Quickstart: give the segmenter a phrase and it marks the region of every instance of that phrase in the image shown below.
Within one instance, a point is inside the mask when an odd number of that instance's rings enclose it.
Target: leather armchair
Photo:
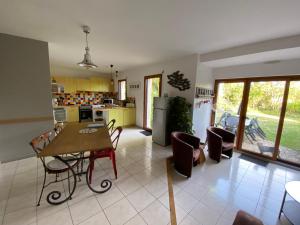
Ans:
[[[173,152],[173,157],[175,169],[180,173],[188,177],[191,177],[192,169],[192,167],[197,165],[200,155],[200,139],[192,135],[182,132],[172,132],[171,137],[172,146]]]
[[[237,214],[235,219],[233,223],[233,225],[263,225],[263,222],[255,217],[251,215],[244,211],[240,210]]]
[[[207,140],[209,155],[210,158],[217,161],[218,162],[220,162],[222,153],[230,158],[231,158],[233,153],[234,144],[235,134],[223,129],[215,127],[211,127],[207,129]]]

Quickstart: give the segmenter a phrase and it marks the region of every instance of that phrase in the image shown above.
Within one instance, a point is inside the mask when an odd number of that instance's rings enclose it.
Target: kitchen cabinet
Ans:
[[[64,107],[66,108],[66,118],[67,122],[78,122],[79,120],[79,108],[76,106],[68,106]]]
[[[109,109],[109,114],[108,112],[109,117],[107,123],[113,119],[117,120],[116,121],[115,125],[114,125],[115,127],[122,126],[123,126],[124,119],[123,110],[124,109],[119,109],[115,108],[117,109]]]
[[[73,78],[69,77],[65,77],[64,80],[64,92],[67,93],[75,93],[77,88],[76,86],[76,82]]]
[[[128,126],[135,125],[136,121],[136,112],[135,108],[125,108],[123,114],[123,126]]]
[[[113,87],[109,78],[95,77],[86,78],[66,77],[56,76],[52,78],[54,78],[58,84],[60,84],[64,86],[64,92],[67,93],[74,93],[77,91],[84,91],[103,92],[111,92],[113,91]]]
[[[90,80],[88,79],[81,78],[77,78],[76,81],[76,87],[77,91],[91,91],[90,82]]]
[[[107,119],[107,123],[113,119],[115,119],[116,120],[115,127],[122,126],[122,127],[127,126],[134,126],[136,123],[136,114],[135,116],[136,109],[134,108],[113,108],[115,109],[110,109],[106,111],[105,116],[106,121]]]

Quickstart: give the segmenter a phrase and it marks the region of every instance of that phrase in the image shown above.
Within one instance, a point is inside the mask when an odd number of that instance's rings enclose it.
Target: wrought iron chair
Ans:
[[[117,121],[114,119],[112,119],[107,125],[108,130],[110,134],[113,132],[115,123]]]
[[[117,172],[115,155],[115,151],[116,151],[120,136],[120,135],[122,131],[122,127],[118,126],[111,134],[112,144],[112,148],[105,149],[97,151],[97,150],[91,152],[90,155],[90,162],[88,170],[87,170],[89,174],[89,181],[88,181],[91,185],[92,178],[92,174],[94,167],[94,161],[98,158],[100,158],[109,157],[112,161],[115,177],[117,180]]]
[[[43,165],[44,169],[44,175],[43,184],[39,199],[38,200],[37,206],[39,206],[44,189],[48,186],[53,183],[60,182],[64,180],[68,179],[68,186],[69,194],[71,193],[70,186],[70,175],[69,171],[70,169],[68,165],[57,159],[54,159],[48,162],[46,162],[45,157],[39,157]],[[52,135],[52,131],[49,131],[33,139],[30,143],[30,144],[37,156],[38,158],[38,154],[50,143],[50,139]],[[47,174],[54,174],[55,176],[55,181],[51,181],[47,184],[46,185]],[[59,174],[65,173],[63,172],[68,172],[68,174],[67,178],[58,180]],[[47,202],[50,194],[55,195],[57,195],[58,199],[61,195],[59,193],[53,193],[55,192],[48,194],[47,200]],[[70,162],[70,166],[73,167],[79,162],[75,160],[75,161]],[[73,157],[71,156],[66,156],[68,157],[64,157],[64,159],[70,159]],[[75,176],[74,179],[76,179]],[[55,197],[52,198],[55,199]]]
[[[54,125],[56,126],[54,128],[55,136],[59,134],[63,129],[63,125],[59,123],[58,123]]]
[[[54,137],[58,135],[63,129],[64,128],[63,124],[59,123],[56,123],[54,129]],[[63,155],[63,158],[66,159],[70,156],[74,157],[81,158],[83,157],[84,153],[73,153],[71,154],[67,154]],[[81,163],[78,163],[77,166],[77,172],[79,172],[79,170],[83,171],[83,165],[85,160],[81,160]],[[78,179],[80,182],[81,180],[80,175],[79,174]],[[79,167],[80,165],[80,169]]]

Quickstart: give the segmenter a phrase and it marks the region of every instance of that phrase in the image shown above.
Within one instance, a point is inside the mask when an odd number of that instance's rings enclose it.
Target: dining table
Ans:
[[[66,195],[62,194],[61,191],[55,190],[50,192],[47,196],[47,201],[49,204],[58,205],[72,198],[73,195],[76,188],[77,178],[85,174],[87,186],[95,193],[103,193],[109,190],[113,183],[108,179],[104,179],[101,181],[99,186],[93,186],[89,180],[89,172],[90,166],[89,164],[85,170],[82,166],[80,170],[74,168],[74,161],[81,162],[86,159],[88,160],[90,156],[85,153],[99,151],[109,148],[112,148],[112,144],[108,128],[106,126],[105,122],[100,123],[84,122],[69,122],[64,127],[61,132],[57,134],[54,138],[38,155],[38,157],[53,157],[63,163],[71,174],[70,178],[68,178],[68,182],[73,179],[72,187]],[[65,157],[67,156],[75,156],[73,157]]]

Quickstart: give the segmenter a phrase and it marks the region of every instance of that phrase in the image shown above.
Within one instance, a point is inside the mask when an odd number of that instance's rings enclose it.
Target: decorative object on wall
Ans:
[[[168,83],[172,86],[179,89],[181,91],[182,91],[186,90],[190,88],[190,82],[187,78],[183,78],[184,74],[180,73],[180,71],[177,71],[172,74],[168,75],[167,76],[169,80]]]
[[[214,91],[210,89],[200,87],[196,87],[195,96],[196,99],[198,99],[198,101],[196,101],[195,106],[196,107],[200,108],[200,107],[202,104],[206,104],[211,103],[213,98],[214,98]]]
[[[199,98],[213,98],[214,96],[214,92],[213,90],[200,87],[196,87],[196,91],[195,95],[197,95],[194,97]]]
[[[82,27],[84,34],[85,32],[86,38],[86,44],[84,58],[80,63],[78,63],[79,66],[84,67],[87,69],[94,68],[95,68],[98,66],[94,64],[91,60],[91,56],[89,52],[88,39],[87,37],[90,32],[90,27],[86,26],[84,26]]]
[[[131,83],[130,81],[128,85],[129,89],[139,89],[141,85],[142,84],[138,81],[132,81]]]

